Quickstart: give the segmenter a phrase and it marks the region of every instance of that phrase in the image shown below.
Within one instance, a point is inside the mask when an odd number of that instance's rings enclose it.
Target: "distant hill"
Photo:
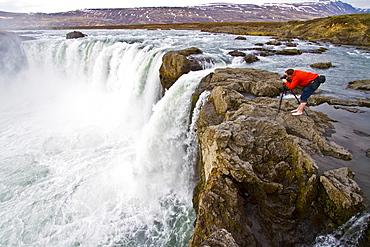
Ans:
[[[228,22],[283,22],[295,20],[310,20],[316,18],[348,14],[366,13],[370,13],[370,9],[364,9],[356,8],[349,4],[339,1],[321,1],[317,2],[253,5],[255,4],[235,4],[217,3],[204,5],[184,7],[154,7],[132,8],[108,9],[85,9],[51,14],[43,13],[18,13],[0,12],[0,30],[23,29],[45,29],[57,27],[80,26],[100,26],[154,24],[195,23],[208,23],[213,22],[217,23]]]
[[[286,37],[299,37],[300,39],[328,41],[335,44],[347,44],[361,46],[370,46],[370,14],[353,14],[351,15],[333,16],[325,18],[320,18],[308,21],[294,21],[286,23],[281,29],[286,30],[281,33]]]

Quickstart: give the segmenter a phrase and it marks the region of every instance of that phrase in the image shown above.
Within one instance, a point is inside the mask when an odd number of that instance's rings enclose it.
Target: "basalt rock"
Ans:
[[[351,88],[361,90],[370,90],[370,79],[362,79],[364,80],[360,80],[352,81],[348,83],[348,87]]]
[[[184,50],[174,51],[170,51],[165,54],[162,59],[162,64],[160,68],[160,80],[162,85],[163,91],[171,87],[181,75],[186,74],[192,71],[202,70],[201,62],[200,61],[205,58],[200,58],[195,55],[202,54],[202,51],[197,48],[193,47]]]
[[[270,41],[265,44],[269,45],[280,46],[282,43],[280,41],[274,40],[272,41]]]
[[[83,32],[78,31],[74,31],[72,32],[71,32],[67,34],[66,35],[66,39],[71,39],[82,38],[88,35],[81,33]]]
[[[234,50],[228,53],[228,54],[232,56],[242,56],[243,57],[247,55],[243,52],[241,52],[237,50]]]
[[[281,93],[282,84],[279,74],[271,72],[264,70],[249,68],[221,68],[219,69],[215,69],[213,73],[203,79],[197,91],[199,93],[205,90],[211,90],[217,86],[221,86],[238,91],[238,92],[247,93],[257,96],[267,96],[272,97],[277,96]]]
[[[363,201],[362,192],[359,186],[354,180],[354,173],[346,167],[326,172],[320,177],[320,181],[323,186],[322,192],[323,194],[321,198],[325,213],[331,218],[337,222],[341,224],[345,223],[350,217],[360,210],[363,210]]]
[[[320,177],[313,154],[328,155],[344,160],[351,159],[352,155],[341,146],[325,138],[327,131],[333,128],[333,119],[322,113],[307,109],[309,116],[294,117],[289,111],[296,108],[296,100],[284,100],[277,115],[279,99],[268,97],[246,97],[242,94],[267,95],[270,90],[262,90],[268,86],[262,86],[260,91],[254,91],[255,87],[265,83],[277,90],[281,85],[278,74],[254,69],[233,69],[228,68],[217,70],[202,81],[197,91],[211,90],[210,96],[202,107],[196,124],[200,148],[200,157],[198,167],[199,181],[193,201],[197,215],[194,233],[188,246],[228,246],[214,238],[222,233],[239,246],[297,246],[313,242],[316,235],[330,226],[337,226],[364,207],[360,189],[353,179],[353,174],[348,168],[336,171],[329,171]],[[266,75],[271,75],[269,83],[265,82]],[[279,93],[272,90],[275,96]]]
[[[237,40],[246,40],[247,38],[243,36],[238,36],[234,39]]]
[[[314,68],[323,69],[327,69],[334,66],[332,64],[331,62],[321,62],[319,63],[315,63],[310,65],[310,67]]]
[[[277,51],[276,54],[279,55],[301,55],[302,53],[303,52],[297,49],[293,49],[289,48],[290,49],[286,48],[288,49],[284,49],[280,51]]]
[[[252,54],[248,54],[248,55],[244,57],[245,62],[247,63],[251,63],[255,62],[259,60],[257,56],[256,58],[256,56]]]
[[[319,105],[324,103],[328,103],[330,105],[353,106],[368,107],[370,107],[370,101],[363,99],[356,101],[344,99],[340,99],[328,96],[318,95],[313,95],[315,96],[311,96],[309,101],[309,105]]]

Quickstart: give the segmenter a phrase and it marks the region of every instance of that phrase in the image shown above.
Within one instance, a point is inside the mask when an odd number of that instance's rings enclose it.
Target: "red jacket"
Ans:
[[[286,85],[289,89],[293,89],[297,86],[306,87],[304,86],[310,85],[308,84],[319,76],[319,75],[315,73],[307,72],[298,70],[294,70],[292,77],[291,82],[286,81]]]

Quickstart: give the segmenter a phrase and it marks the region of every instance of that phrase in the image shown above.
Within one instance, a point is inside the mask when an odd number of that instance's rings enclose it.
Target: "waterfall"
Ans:
[[[22,51],[27,61],[2,91],[0,96],[0,147],[1,187],[0,202],[0,245],[5,246],[182,246],[186,245],[192,233],[195,216],[192,206],[193,168],[189,163],[186,142],[189,124],[191,95],[199,82],[209,71],[192,72],[182,77],[160,99],[161,89],[158,72],[165,48],[136,42],[123,42],[116,38],[88,38],[79,40],[45,39],[22,42]]]
[[[218,67],[251,67],[280,73],[287,68],[305,69],[318,58],[316,54],[307,53],[283,60],[278,56],[261,57],[261,61],[246,65],[243,59],[231,57],[228,53],[236,49],[251,52],[256,43],[267,42],[269,37],[248,37],[246,41],[235,40],[235,36],[194,31],[156,30],[88,30],[89,36],[82,39],[65,40],[65,31],[44,31],[18,32],[26,37],[25,41],[12,34],[0,33],[0,246],[168,246],[179,247],[186,246],[193,232],[195,213],[192,207],[192,195],[195,184],[193,167],[197,156],[197,141],[195,121],[209,93],[205,92],[200,96],[195,110],[191,113],[191,95],[202,78]],[[336,67],[324,72],[328,79],[323,88],[326,93],[347,98],[365,97],[364,92],[345,90],[347,81],[366,78],[370,55],[354,48],[328,46],[328,52],[320,55],[320,60],[337,61]],[[184,75],[161,97],[162,89],[159,80],[159,70],[163,54],[170,50],[183,49],[196,46],[203,51],[203,70]],[[358,240],[356,233],[361,233],[369,218],[365,215],[351,222],[346,228],[351,228],[343,236],[336,232],[330,235],[317,237],[316,246],[324,246],[334,240],[336,244]],[[367,174],[368,165],[353,160],[356,174]],[[319,45],[297,40],[299,47],[317,49]],[[355,175],[364,185],[367,177]]]

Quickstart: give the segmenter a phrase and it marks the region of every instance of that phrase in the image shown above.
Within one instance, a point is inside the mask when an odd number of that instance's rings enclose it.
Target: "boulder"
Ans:
[[[71,39],[82,38],[88,35],[81,33],[83,32],[78,31],[74,31],[72,32],[71,32],[67,34],[66,35],[66,39]]]
[[[320,63],[315,63],[310,65],[310,67],[320,69],[326,69],[332,67],[334,67],[331,62],[318,62]]]
[[[172,86],[181,75],[186,74],[192,71],[202,70],[201,60],[205,58],[197,58],[196,54],[197,55],[202,54],[202,51],[197,48],[193,47],[184,50],[170,51],[165,54],[162,59],[162,64],[160,68],[160,79],[164,94],[164,91]]]
[[[234,39],[237,40],[246,40],[247,38],[243,36],[238,36]]]
[[[343,224],[353,215],[360,210],[364,210],[362,193],[361,189],[358,185],[354,180],[354,173],[347,167],[338,169],[325,172],[321,177],[320,175],[320,181],[323,186],[322,196],[321,201],[324,206],[324,210],[327,215],[334,221],[338,224]]]
[[[281,106],[281,112],[277,114],[279,98],[263,97],[246,97],[242,94],[260,93],[252,89],[259,84],[277,85],[272,87],[278,89],[281,84],[278,74],[254,69],[219,69],[204,78],[196,91],[211,90],[211,94],[201,108],[196,125],[200,148],[198,169],[199,180],[193,201],[197,215],[194,232],[188,246],[227,246],[214,237],[223,234],[229,239],[233,239],[238,246],[297,246],[314,241],[316,235],[331,226],[336,226],[364,208],[360,189],[353,180],[353,173],[347,170],[330,171],[320,177],[313,155],[327,155],[346,160],[353,157],[348,151],[325,137],[333,128],[332,119],[322,113],[307,109],[310,116],[293,117],[289,111],[296,108],[296,100],[285,100]],[[336,191],[340,191],[343,200],[334,201]],[[271,75],[271,83],[266,83],[263,79],[267,75]]]
[[[256,56],[252,54],[248,54],[248,55],[244,57],[245,62],[247,63],[251,63],[255,62],[259,60]]]

